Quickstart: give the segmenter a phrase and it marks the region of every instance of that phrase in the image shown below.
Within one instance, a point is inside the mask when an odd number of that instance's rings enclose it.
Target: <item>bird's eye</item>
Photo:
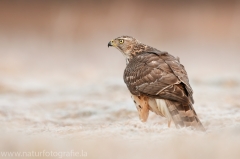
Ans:
[[[121,39],[119,41],[120,44],[124,43],[124,41],[125,40]]]

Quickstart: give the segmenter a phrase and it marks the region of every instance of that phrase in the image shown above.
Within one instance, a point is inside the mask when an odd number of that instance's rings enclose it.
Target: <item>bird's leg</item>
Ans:
[[[149,111],[148,99],[147,97],[139,96],[132,95],[132,97],[136,106],[136,107],[138,111],[139,117],[142,122],[146,122],[148,117]]]
[[[168,123],[168,128],[170,128],[171,124],[171,120],[169,120]]]

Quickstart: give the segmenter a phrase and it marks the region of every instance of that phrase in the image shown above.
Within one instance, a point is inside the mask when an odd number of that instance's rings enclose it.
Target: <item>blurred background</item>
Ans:
[[[146,152],[141,140],[148,141],[151,133],[150,139],[156,141],[166,158],[174,158],[179,155],[185,158],[190,158],[203,155],[207,158],[220,158],[226,156],[238,159],[240,155],[236,147],[239,147],[240,117],[239,113],[240,83],[240,1],[235,0],[225,1],[173,1],[145,1],[141,0],[129,1],[113,1],[101,0],[75,1],[71,0],[65,1],[8,1],[0,0],[0,112],[1,142],[5,143],[0,147],[1,151],[27,151],[35,145],[42,145],[33,150],[50,149],[87,149],[90,158],[100,157],[111,158],[117,153],[120,159],[124,153],[125,157],[138,158],[142,156],[156,158],[160,157],[152,146]],[[125,65],[125,59],[119,51],[113,48],[107,48],[107,42],[121,35],[130,35],[144,43],[179,57],[186,69],[193,87],[196,104],[194,106],[203,123],[208,130],[207,134],[195,133],[187,129],[177,131],[174,127],[167,129],[166,120],[153,114],[145,125],[138,120],[138,116],[122,78]],[[106,142],[100,149],[96,145],[103,143],[104,139],[88,140],[99,136],[135,141],[142,153],[136,154],[123,142],[112,144],[112,141]],[[172,147],[172,143],[183,141],[186,147],[191,146],[194,138],[199,146],[192,147],[192,153],[184,154],[185,149],[178,149],[179,144]],[[234,148],[228,151],[219,145],[226,142]],[[47,139],[57,144],[49,145],[43,141]],[[25,148],[21,147],[20,143],[28,143]],[[174,154],[167,149],[175,149]],[[176,136],[181,135],[184,141]],[[210,153],[207,148],[212,148]],[[108,152],[111,147],[112,153]],[[220,135],[220,131],[225,133]]]

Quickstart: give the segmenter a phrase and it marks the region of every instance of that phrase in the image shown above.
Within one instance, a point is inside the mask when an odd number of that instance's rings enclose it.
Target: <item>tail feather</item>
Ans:
[[[192,105],[192,104],[189,103],[185,105],[181,103],[173,101],[167,100],[165,100],[168,109],[174,123],[177,128],[184,127],[193,127],[199,130],[200,130],[204,131],[205,129],[202,124],[198,118],[198,117]]]

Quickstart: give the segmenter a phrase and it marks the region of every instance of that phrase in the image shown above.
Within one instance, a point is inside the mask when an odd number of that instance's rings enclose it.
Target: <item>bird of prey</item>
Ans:
[[[173,56],[167,52],[160,51],[157,49],[139,42],[138,40],[130,36],[122,36],[114,39],[109,42],[108,45],[116,48],[126,57],[126,66],[123,77],[138,111],[139,117],[142,122],[147,121],[149,110],[159,115],[166,117],[168,121],[168,126],[169,128],[172,120],[177,128],[186,127],[192,127],[193,129],[204,130],[204,128],[197,115],[193,107],[194,102],[193,97],[193,91],[190,85],[187,73],[184,67],[180,62],[179,58]]]

